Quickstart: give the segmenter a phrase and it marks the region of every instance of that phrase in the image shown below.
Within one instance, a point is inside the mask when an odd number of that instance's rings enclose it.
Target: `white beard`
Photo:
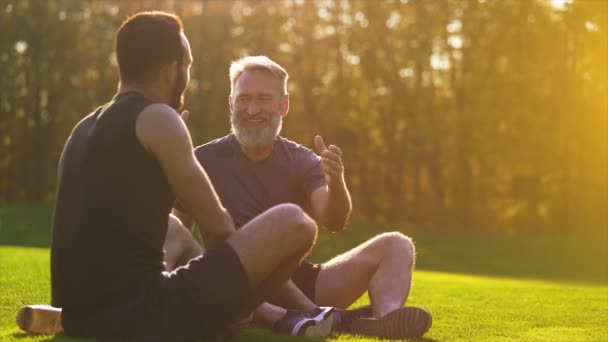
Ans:
[[[272,144],[274,140],[279,134],[282,128],[282,117],[279,115],[272,115],[272,116],[262,113],[261,116],[270,117],[268,126],[254,132],[250,131],[243,123],[240,119],[236,118],[234,114],[230,114],[231,129],[239,143],[244,146],[250,148],[258,148]]]

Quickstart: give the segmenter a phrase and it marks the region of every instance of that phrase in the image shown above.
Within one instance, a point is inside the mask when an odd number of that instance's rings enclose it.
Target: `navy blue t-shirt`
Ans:
[[[299,205],[306,210],[310,210],[310,195],[317,188],[326,185],[319,157],[309,149],[280,136],[275,139],[273,151],[268,158],[258,161],[248,159],[241,150],[236,138],[232,133],[222,138],[210,142],[195,148],[194,152],[199,162],[207,173],[223,205],[232,217],[236,227],[239,228],[264,211],[276,205],[286,203],[293,203]],[[178,209],[185,210],[177,204]]]

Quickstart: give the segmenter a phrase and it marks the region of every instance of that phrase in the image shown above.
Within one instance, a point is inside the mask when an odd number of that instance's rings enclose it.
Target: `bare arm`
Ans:
[[[327,148],[321,137],[317,136],[315,139],[315,144],[320,153],[323,172],[327,181],[327,186],[318,188],[311,193],[311,204],[312,214],[316,220],[329,230],[334,232],[341,231],[344,227],[349,217],[352,210],[352,205],[351,198],[344,179],[344,169],[341,157],[342,152],[337,146],[331,145]]]
[[[221,203],[205,172],[196,160],[192,150],[192,144],[190,136],[184,123],[178,114],[169,106],[162,104],[154,104],[145,108],[138,117],[136,123],[136,133],[139,140],[144,147],[158,159],[164,172],[170,187],[178,199],[185,207],[199,225],[208,229],[204,235],[209,236],[212,241],[207,241],[208,245],[228,237],[235,231],[233,223],[228,213]]]

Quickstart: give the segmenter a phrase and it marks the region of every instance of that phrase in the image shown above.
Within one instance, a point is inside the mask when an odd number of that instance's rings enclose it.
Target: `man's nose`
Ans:
[[[248,106],[247,110],[249,115],[258,114],[260,111],[261,107],[256,99],[252,99],[254,100],[251,100]]]

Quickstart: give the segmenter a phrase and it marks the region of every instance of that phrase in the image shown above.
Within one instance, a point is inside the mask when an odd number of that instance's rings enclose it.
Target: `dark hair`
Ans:
[[[119,70],[121,83],[146,83],[155,79],[162,66],[174,61],[181,63],[184,54],[184,50],[180,35],[183,30],[181,19],[175,15],[163,12],[154,11],[138,13],[127,18],[118,29],[116,41],[116,54]]]

